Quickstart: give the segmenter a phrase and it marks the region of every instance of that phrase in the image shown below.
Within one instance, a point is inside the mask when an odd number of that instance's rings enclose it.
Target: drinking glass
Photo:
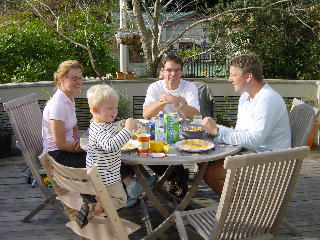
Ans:
[[[202,121],[202,115],[194,115],[193,118],[193,122],[191,123],[201,125]]]

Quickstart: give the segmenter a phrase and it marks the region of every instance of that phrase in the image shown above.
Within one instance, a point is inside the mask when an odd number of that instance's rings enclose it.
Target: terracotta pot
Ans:
[[[125,72],[126,78],[127,79],[134,79],[134,73],[132,72]]]
[[[116,72],[117,79],[126,79],[126,76],[125,72]]]

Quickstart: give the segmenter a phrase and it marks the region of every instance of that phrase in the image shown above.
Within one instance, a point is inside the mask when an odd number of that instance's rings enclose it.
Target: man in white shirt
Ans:
[[[212,118],[204,118],[202,122],[203,128],[210,134],[215,136],[215,141],[217,142],[240,146],[255,151],[267,151],[288,148],[291,146],[291,135],[288,114],[286,106],[281,96],[266,83],[264,83],[262,65],[258,57],[254,54],[249,54],[236,57],[229,62],[230,70],[229,82],[234,86],[236,92],[242,93],[239,100],[237,122],[235,129],[230,128],[223,126],[218,126]],[[209,164],[204,177],[205,182],[218,194],[221,194],[226,174],[223,164],[223,159]]]
[[[164,113],[170,113],[177,112],[179,116],[185,119],[192,119],[194,115],[199,115],[200,107],[198,99],[198,91],[196,86],[192,83],[185,80],[181,79],[182,73],[183,63],[182,59],[175,55],[168,55],[163,61],[163,66],[161,69],[161,75],[164,79],[158,81],[153,83],[148,87],[146,96],[145,101],[143,105],[143,118],[149,119],[157,115],[161,111]]]
[[[177,112],[182,119],[191,119],[192,121],[194,115],[200,115],[200,107],[198,97],[198,91],[196,86],[192,83],[185,80],[181,79],[183,66],[183,60],[175,55],[169,55],[163,59],[160,75],[163,79],[153,83],[148,87],[146,97],[143,106],[143,118],[149,119],[157,115],[161,111],[164,113],[172,113]],[[189,174],[188,169],[184,169],[182,165],[176,167],[173,173],[169,177],[169,191],[179,197],[183,197],[187,191],[187,182]],[[161,175],[163,174],[167,167],[158,165],[160,166],[149,166],[152,170]]]

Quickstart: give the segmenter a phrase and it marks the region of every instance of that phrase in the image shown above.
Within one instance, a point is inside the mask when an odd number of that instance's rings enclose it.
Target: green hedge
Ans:
[[[85,68],[84,76],[97,76],[90,64],[87,52],[83,49],[63,39],[51,30],[39,19],[33,18],[34,19],[14,20],[6,21],[0,25],[0,83],[45,81],[52,80],[53,74],[56,70],[60,62],[70,59],[75,59],[81,62]],[[88,43],[92,50],[94,59],[97,67],[103,76],[108,73],[115,73],[119,65],[118,61],[114,61],[110,55],[110,51],[114,47],[113,26],[93,20],[92,18],[90,23],[82,27],[80,25],[85,24],[84,16],[78,13],[74,13],[68,23],[69,24],[79,25],[79,28],[68,29],[67,35],[85,45]],[[87,42],[84,38],[84,28],[86,30]],[[65,28],[66,24],[61,22],[61,29]]]

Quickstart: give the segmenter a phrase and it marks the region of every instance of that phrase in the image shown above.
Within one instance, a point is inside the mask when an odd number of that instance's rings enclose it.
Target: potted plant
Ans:
[[[116,72],[117,78],[117,79],[121,80],[119,79],[134,79],[135,77],[135,76],[134,72]]]
[[[118,110],[118,118],[121,119],[127,118],[130,116],[130,112],[129,105],[130,107],[130,102],[128,98],[125,94],[121,93],[118,92],[119,97]]]
[[[225,96],[224,99],[225,104],[224,104],[218,108],[216,113],[215,114],[215,119],[216,123],[224,126],[234,128],[234,122],[231,118],[231,113],[234,108],[228,96]]]
[[[128,29],[119,29],[119,30],[115,35],[116,39],[118,44],[131,45],[133,45],[139,42],[140,41],[140,37],[138,33]]]

